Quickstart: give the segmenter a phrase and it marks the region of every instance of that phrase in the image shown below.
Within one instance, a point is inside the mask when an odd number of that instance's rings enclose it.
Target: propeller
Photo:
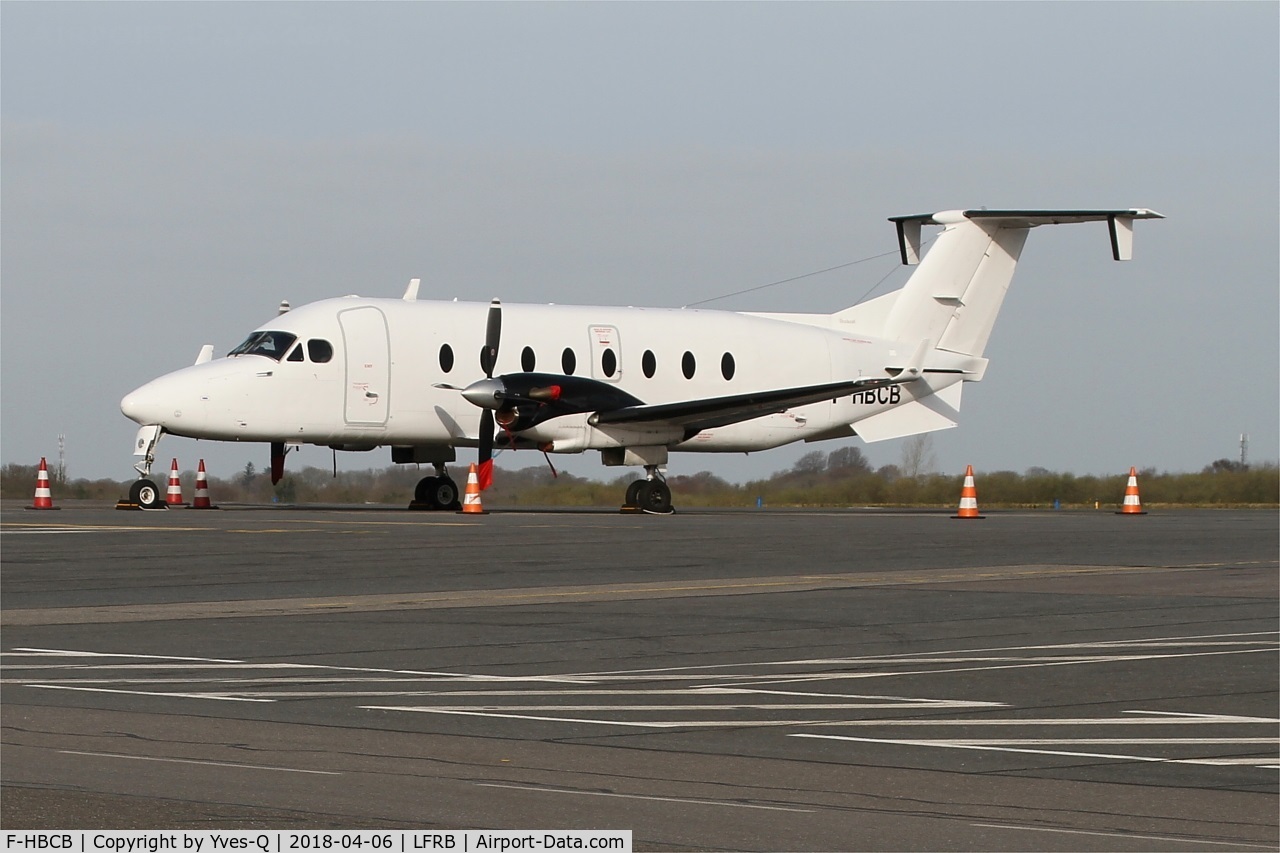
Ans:
[[[462,388],[444,383],[436,383],[433,387],[461,392],[464,399],[481,409],[479,427],[477,476],[482,489],[487,488],[492,481],[492,459],[496,425],[500,425],[510,438],[513,449],[517,446],[517,434],[552,418],[584,412],[610,411],[629,406],[644,405],[641,400],[613,385],[590,378],[559,374],[524,372],[494,376],[500,343],[502,322],[501,302],[495,298],[490,304],[486,324],[485,342],[479,358],[484,377]]]
[[[478,478],[481,489],[487,489],[492,481],[492,456],[495,425],[492,406],[482,406],[479,429]],[[490,303],[486,325],[485,343],[481,355],[481,366],[488,383],[493,383],[493,374],[500,345],[501,329],[501,302],[495,298]]]

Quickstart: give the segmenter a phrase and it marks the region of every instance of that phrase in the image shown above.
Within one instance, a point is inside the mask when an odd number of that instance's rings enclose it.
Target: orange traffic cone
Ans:
[[[463,506],[460,512],[466,514],[487,514],[482,505],[476,464],[472,463],[469,469],[464,498]]]
[[[183,506],[183,502],[179,474],[178,462],[175,457],[172,461],[171,471],[168,482],[168,488],[166,496],[166,505],[170,507],[175,506]]]
[[[37,482],[32,505],[27,509],[44,510],[60,509],[53,505],[46,460],[43,456],[40,461],[37,477]]]
[[[207,478],[204,461],[200,458],[196,475],[195,490],[192,506],[193,509],[216,509],[212,504],[209,496]]]
[[[1141,505],[1137,480],[1136,468],[1131,467],[1126,487],[1122,509],[1115,514],[1130,515],[1139,515],[1146,514]]]
[[[972,466],[967,465],[957,514],[951,518],[976,519],[982,519],[986,517],[978,513],[977,495]]]

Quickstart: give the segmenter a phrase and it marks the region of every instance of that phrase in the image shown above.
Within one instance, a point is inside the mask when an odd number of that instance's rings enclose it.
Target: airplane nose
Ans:
[[[162,419],[159,403],[151,387],[151,383],[136,389],[128,394],[121,400],[120,407],[123,414],[130,419],[141,425],[154,424],[160,423]]]

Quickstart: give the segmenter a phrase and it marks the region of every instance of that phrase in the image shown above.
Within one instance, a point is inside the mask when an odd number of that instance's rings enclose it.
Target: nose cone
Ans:
[[[155,393],[154,382],[143,386],[129,393],[121,400],[120,407],[123,414],[130,419],[141,425],[158,424],[162,422],[163,418],[162,402]]]
[[[460,392],[464,398],[475,405],[483,408],[496,409],[502,404],[501,396],[505,390],[503,383],[499,379],[487,378],[474,382]]]

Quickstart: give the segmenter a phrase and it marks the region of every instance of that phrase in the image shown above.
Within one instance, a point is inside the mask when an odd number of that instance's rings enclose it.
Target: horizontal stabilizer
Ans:
[[[889,217],[897,226],[902,264],[913,265],[920,262],[921,225],[950,225],[965,219],[1012,228],[1028,228],[1046,224],[1059,224],[1095,221],[1108,221],[1114,260],[1130,260],[1132,256],[1132,222],[1136,219],[1161,219],[1163,215],[1145,208],[1105,210],[956,210],[937,213]]]
[[[906,403],[854,423],[853,428],[857,435],[869,443],[956,427],[963,383],[955,383],[927,397]]]

